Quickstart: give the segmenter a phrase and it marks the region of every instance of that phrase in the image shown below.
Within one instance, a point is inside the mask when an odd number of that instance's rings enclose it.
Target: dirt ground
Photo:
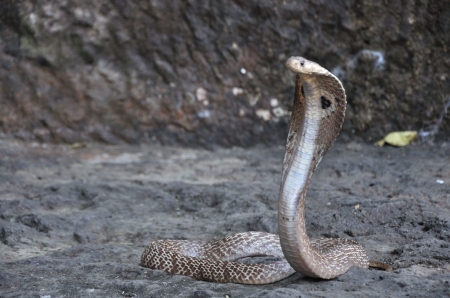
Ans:
[[[414,144],[405,148],[382,147],[341,139],[325,157],[315,174],[308,193],[306,212],[310,237],[344,237],[356,240],[364,245],[371,259],[389,262],[395,269],[391,273],[375,270],[352,269],[347,273],[331,281],[314,280],[297,274],[274,284],[255,286],[204,282],[141,267],[138,262],[145,246],[155,239],[182,239],[201,240],[216,239],[242,231],[260,231],[277,232],[277,200],[284,150],[281,146],[270,148],[263,147],[205,150],[143,145],[139,146],[108,146],[89,144],[84,148],[3,140],[0,144],[0,297],[320,297],[450,297],[450,144]]]

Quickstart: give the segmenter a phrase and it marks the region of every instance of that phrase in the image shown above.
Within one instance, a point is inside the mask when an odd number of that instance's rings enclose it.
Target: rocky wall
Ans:
[[[349,134],[355,133],[370,142],[393,130],[429,130],[440,118],[450,97],[450,54],[450,1],[310,1],[176,0],[172,1],[152,0],[41,0],[2,0],[0,7],[0,136],[48,142],[74,142],[85,141],[178,144],[192,146],[248,146],[256,143],[284,144],[293,94],[293,76],[283,65],[291,55],[301,55],[322,65],[341,78],[346,89],[349,103],[344,131]],[[440,136],[449,136],[450,122],[447,115],[439,125]]]

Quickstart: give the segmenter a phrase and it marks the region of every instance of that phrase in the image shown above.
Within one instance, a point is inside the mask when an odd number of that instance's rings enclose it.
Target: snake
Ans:
[[[162,270],[168,273],[184,275],[200,280],[215,282],[251,284],[265,284],[279,281],[297,272],[307,277],[322,279],[333,279],[343,274],[353,267],[362,268],[372,267],[391,271],[392,267],[386,263],[370,261],[362,245],[350,239],[338,238],[328,238],[310,239],[306,231],[305,211],[306,193],[311,179],[319,163],[336,139],[343,125],[346,107],[346,97],[345,90],[339,79],[319,64],[301,57],[294,56],[287,60],[286,67],[296,74],[294,100],[282,169],[282,176],[278,204],[278,223],[279,235],[262,232],[244,232],[229,236],[217,241],[157,240],[148,245],[141,256],[141,265],[149,268]],[[276,259],[267,264],[251,264],[240,262],[239,259],[257,256],[271,256]]]

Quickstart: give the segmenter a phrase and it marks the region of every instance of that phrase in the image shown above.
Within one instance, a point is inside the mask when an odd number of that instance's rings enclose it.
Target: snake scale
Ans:
[[[346,105],[345,91],[339,79],[318,64],[301,57],[290,57],[285,65],[296,74],[294,103],[282,169],[282,179],[279,196],[278,209],[279,236],[262,232],[251,232],[241,233],[216,241],[210,242],[175,240],[158,240],[151,243],[142,254],[141,265],[174,274],[186,275],[199,280],[253,284],[262,284],[276,282],[298,272],[309,277],[325,279],[332,279],[346,272],[352,267],[367,268],[371,266],[391,271],[392,267],[386,264],[369,260],[363,247],[355,241],[338,238],[310,239],[307,234],[304,214],[306,192],[315,169],[338,135],[344,120]],[[269,264],[249,264],[234,262],[239,259],[253,256],[273,256],[281,259]]]

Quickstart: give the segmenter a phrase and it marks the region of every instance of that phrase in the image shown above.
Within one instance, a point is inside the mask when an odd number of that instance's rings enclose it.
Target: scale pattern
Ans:
[[[162,270],[169,273],[185,275],[200,280],[219,282],[228,282],[250,284],[264,284],[274,282],[286,278],[295,272],[284,258],[277,235],[261,232],[246,232],[227,237],[218,241],[206,242],[178,240],[158,240],[151,243],[142,254],[141,264],[149,268]],[[246,264],[233,261],[250,256],[273,256],[282,259],[269,264]]]

